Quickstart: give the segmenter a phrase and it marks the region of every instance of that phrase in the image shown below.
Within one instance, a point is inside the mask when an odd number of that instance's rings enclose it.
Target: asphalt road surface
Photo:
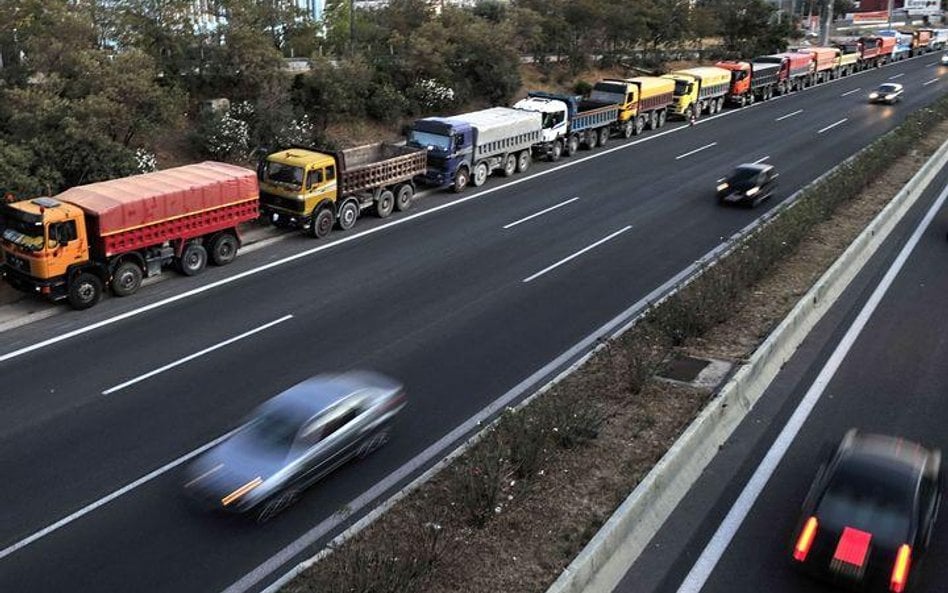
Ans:
[[[790,553],[800,508],[817,468],[849,428],[899,436],[947,451],[945,396],[948,391],[948,317],[945,313],[948,290],[948,207],[948,169],[944,170],[833,308],[809,336],[617,587],[615,593],[762,591],[778,593],[798,591],[818,592],[835,590],[796,572],[791,566]],[[942,513],[916,582],[918,592],[944,591],[948,576],[948,525]],[[796,433],[785,428],[797,414],[805,419]],[[763,489],[748,487],[753,475],[763,480]]]
[[[322,245],[296,237],[242,256],[230,267],[154,285],[127,299],[110,299],[91,311],[64,314],[0,334],[0,469],[0,591],[255,591],[319,547],[339,528],[337,511],[362,495],[350,520],[366,512],[385,487],[413,476],[438,458],[431,453],[462,435],[464,422],[764,212],[718,207],[713,196],[714,182],[737,163],[765,159],[781,172],[779,201],[900,122],[906,114],[943,96],[946,86],[933,55],[862,74],[753,107],[702,120],[695,128],[675,126],[551,165],[541,165],[506,184],[494,179],[480,192],[457,197],[443,192],[422,199],[419,216],[395,218],[392,223],[361,221],[354,234]],[[402,379],[411,399],[390,444],[366,461],[352,464],[310,490],[296,506],[265,526],[191,512],[181,496],[180,460],[235,426],[254,405],[314,373],[368,367]],[[869,89],[900,73],[907,99],[895,107],[866,104]],[[400,480],[382,480],[401,469]]]

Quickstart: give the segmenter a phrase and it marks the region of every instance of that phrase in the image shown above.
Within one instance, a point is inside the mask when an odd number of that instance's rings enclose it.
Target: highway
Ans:
[[[713,197],[714,182],[737,163],[767,159],[782,173],[777,202],[897,124],[911,111],[941,97],[947,88],[934,56],[926,56],[702,121],[693,128],[678,126],[551,165],[538,163],[527,176],[490,181],[480,193],[428,195],[414,216],[356,226],[356,233],[322,245],[298,236],[242,256],[230,267],[154,285],[127,299],[110,299],[91,311],[66,313],[0,334],[0,444],[4,483],[0,493],[0,591],[256,591],[289,566],[314,551],[341,527],[334,514],[360,496],[350,521],[365,513],[389,486],[399,484],[430,465],[466,432],[468,419],[530,377],[540,382],[556,371],[536,372],[772,206],[751,210],[719,208]],[[181,495],[181,462],[193,452],[233,428],[253,406],[312,374],[350,368],[374,368],[403,380],[411,400],[389,445],[365,461],[350,465],[309,491],[296,506],[266,525],[191,512]],[[907,100],[893,107],[866,105],[867,90],[900,73]]]
[[[948,318],[944,313],[948,283],[946,232],[948,228],[948,172],[946,168],[931,184],[919,202],[787,364],[614,591],[618,593],[761,591],[784,592],[837,590],[798,573],[791,567],[790,552],[800,508],[817,468],[849,428],[900,436],[944,451],[948,446],[944,428],[948,419],[943,400],[948,387]],[[916,591],[943,591],[948,575],[948,531],[943,513],[918,576]],[[797,433],[793,431],[795,417],[805,418]]]

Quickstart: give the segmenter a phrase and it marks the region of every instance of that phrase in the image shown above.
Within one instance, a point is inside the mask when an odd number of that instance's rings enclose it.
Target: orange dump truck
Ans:
[[[793,50],[799,53],[806,53],[810,55],[812,59],[814,67],[814,83],[818,84],[832,80],[839,77],[840,69],[840,60],[842,52],[839,48],[831,47],[806,47]]]
[[[237,225],[258,217],[258,187],[255,171],[223,163],[205,162],[162,171],[74,187],[54,197],[44,197],[5,204],[0,211],[1,244],[4,260],[1,270],[6,281],[19,290],[43,295],[54,300],[67,299],[75,309],[85,309],[96,304],[106,286],[117,296],[127,296],[137,291],[144,277],[160,274],[163,267],[174,264],[185,276],[200,273],[208,261],[220,266],[232,262],[240,245]]]

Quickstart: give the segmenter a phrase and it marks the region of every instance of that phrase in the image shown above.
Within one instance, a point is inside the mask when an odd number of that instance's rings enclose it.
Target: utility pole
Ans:
[[[355,13],[354,0],[349,0],[349,53],[352,54],[354,53],[354,29]]]
[[[833,8],[834,0],[828,0],[826,7],[827,12],[825,22],[821,32],[821,45],[826,46],[829,42],[830,31],[833,21]],[[891,4],[893,0],[889,0]]]
[[[887,9],[888,13],[888,21],[887,29],[890,30],[892,29],[892,16],[894,0],[888,0],[888,5]]]

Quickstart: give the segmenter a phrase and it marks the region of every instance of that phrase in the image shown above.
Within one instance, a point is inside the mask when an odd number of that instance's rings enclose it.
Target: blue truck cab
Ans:
[[[474,139],[474,130],[469,123],[441,117],[431,117],[415,121],[410,130],[407,141],[408,146],[428,149],[427,168],[424,178],[425,182],[432,185],[443,186],[455,183],[458,170],[465,164],[467,171],[471,170]]]

